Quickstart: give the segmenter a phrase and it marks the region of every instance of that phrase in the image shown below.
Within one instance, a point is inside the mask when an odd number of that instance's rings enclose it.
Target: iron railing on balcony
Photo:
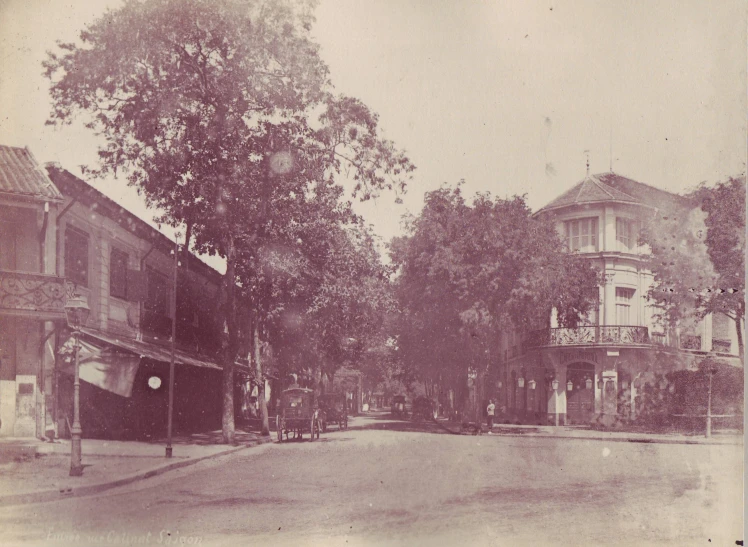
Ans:
[[[66,297],[66,287],[64,278],[46,274],[0,270],[0,311],[25,312],[64,317],[64,308]]]
[[[681,349],[694,350],[702,350],[701,339],[701,335],[696,335],[684,334],[680,336],[680,345]]]
[[[723,353],[730,353],[732,349],[732,344],[730,340],[712,338],[712,347],[713,351]]]
[[[647,327],[641,326],[581,326],[574,328],[559,328],[545,329],[532,332],[527,342],[527,347],[586,345],[641,345],[650,343]]]

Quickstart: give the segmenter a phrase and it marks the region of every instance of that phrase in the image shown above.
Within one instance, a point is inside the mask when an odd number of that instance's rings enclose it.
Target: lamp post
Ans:
[[[177,240],[180,234],[177,234],[175,238],[175,245],[173,251],[174,255],[173,274],[173,285],[170,297],[171,325],[171,338],[170,357],[167,416],[167,444],[165,450],[165,458],[171,458],[173,453],[172,444],[173,410],[174,388],[175,364],[176,326],[176,308],[179,255],[179,245]]]
[[[70,476],[83,476],[83,467],[81,461],[81,442],[82,430],[80,422],[80,383],[79,372],[80,328],[86,324],[90,311],[85,297],[77,296],[68,300],[64,307],[68,326],[73,330],[74,340],[74,409],[73,422],[71,430],[71,459]]]

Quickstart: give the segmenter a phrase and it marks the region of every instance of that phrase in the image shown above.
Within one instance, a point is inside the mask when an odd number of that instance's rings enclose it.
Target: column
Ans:
[[[604,291],[604,319],[602,322],[603,325],[616,325],[615,290],[614,280],[615,276],[615,272],[611,271],[607,271],[606,267]]]

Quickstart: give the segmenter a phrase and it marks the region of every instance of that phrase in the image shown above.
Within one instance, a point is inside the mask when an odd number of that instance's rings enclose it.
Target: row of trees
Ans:
[[[286,369],[320,366],[330,376],[341,360],[363,350],[377,320],[373,317],[388,305],[385,273],[376,255],[373,237],[352,211],[350,198],[368,199],[384,190],[403,192],[414,168],[407,156],[379,134],[378,119],[360,100],[335,94],[317,44],[309,36],[316,2],[281,0],[127,0],[122,7],[108,12],[81,32],[79,43],[60,44],[44,63],[54,104],[48,124],[69,124],[79,113],[86,116],[86,125],[101,138],[98,167],[86,171],[90,176],[107,177],[123,172],[149,204],[165,212],[158,221],[185,230],[188,249],[225,258],[227,268],[221,285],[218,324],[222,339],[219,359],[223,369],[223,441],[234,441],[233,364],[246,345],[257,379],[263,378],[263,350],[274,345]],[[268,433],[267,413],[261,391],[263,430]],[[247,303],[251,316],[242,316],[240,303]]]
[[[597,304],[601,273],[593,269],[589,261],[566,251],[550,215],[532,216],[522,196],[503,200],[479,193],[467,202],[459,186],[428,192],[421,214],[408,220],[405,236],[394,240],[391,249],[392,261],[398,272],[393,288],[398,305],[393,328],[396,340],[393,364],[396,376],[407,385],[416,380],[428,385],[463,386],[467,370],[486,371],[489,364],[503,358],[497,355],[502,335],[513,331],[524,334],[535,329],[547,328],[554,309],[560,326],[574,327]],[[731,319],[737,331],[740,356],[744,355],[742,333],[745,311],[745,177],[738,177],[710,186],[702,185],[687,195],[659,205],[660,209],[643,223],[640,238],[652,250],[646,262],[655,279],[648,296],[656,311],[656,319],[668,328],[688,328],[709,314],[723,314]]]
[[[468,370],[486,370],[490,362],[497,360],[501,335],[515,328],[524,331],[549,327],[553,308],[561,325],[573,326],[597,304],[601,275],[588,261],[566,251],[551,218],[532,216],[523,196],[503,200],[481,192],[467,202],[459,185],[453,188],[445,187],[426,194],[423,212],[407,223],[407,235],[392,241],[392,261],[399,271],[394,286],[398,306],[396,351],[400,374],[407,382],[416,378],[429,384],[460,386]]]

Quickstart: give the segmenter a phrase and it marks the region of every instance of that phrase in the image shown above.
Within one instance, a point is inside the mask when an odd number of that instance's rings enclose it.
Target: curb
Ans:
[[[728,446],[739,446],[744,443],[737,441],[723,442],[711,440],[671,439],[652,438],[642,437],[626,437],[584,436],[574,436],[543,433],[492,433],[491,436],[504,437],[543,438],[574,440],[583,440],[613,442],[622,442],[652,444],[670,444],[693,445]],[[474,434],[465,434],[452,430],[438,421],[433,422],[446,432],[455,435],[461,435],[478,436]]]
[[[234,453],[249,448],[272,442],[271,436],[267,436],[241,446],[235,447],[216,453],[162,465],[110,481],[78,487],[45,490],[20,494],[0,495],[0,507],[5,506],[31,504],[86,496],[99,493],[117,487],[129,484],[141,480],[157,476],[170,471],[198,463],[205,460]]]

